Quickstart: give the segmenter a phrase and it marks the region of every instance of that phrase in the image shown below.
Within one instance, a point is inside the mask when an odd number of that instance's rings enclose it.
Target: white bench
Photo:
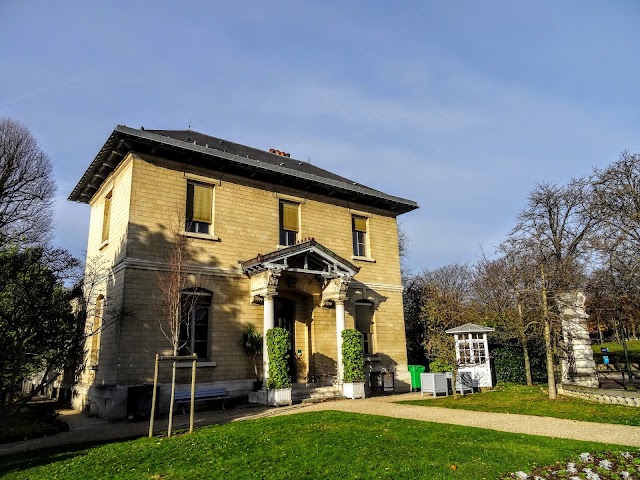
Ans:
[[[194,397],[195,401],[219,400],[222,406],[222,409],[225,410],[224,401],[229,398],[226,393],[226,389],[222,387],[212,387],[208,388],[196,389]],[[191,399],[191,390],[176,391],[174,397],[174,403],[179,404],[190,403]],[[184,404],[183,406],[183,412],[184,410]]]

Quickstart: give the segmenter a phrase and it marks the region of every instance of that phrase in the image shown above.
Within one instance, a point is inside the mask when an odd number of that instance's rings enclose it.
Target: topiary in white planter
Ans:
[[[288,331],[284,329],[276,327],[267,331],[267,347],[269,362],[267,384],[267,404],[276,406],[292,404],[292,383],[288,368],[288,362],[290,343],[290,335]]]
[[[364,351],[362,334],[358,331],[353,329],[347,329],[342,331],[342,354],[344,370],[343,389],[343,395],[348,398],[354,399],[359,398],[365,398],[364,385]]]

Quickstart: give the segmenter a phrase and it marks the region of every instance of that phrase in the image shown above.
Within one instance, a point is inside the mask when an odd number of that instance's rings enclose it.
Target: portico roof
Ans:
[[[495,329],[490,327],[486,327],[471,323],[469,323],[462,325],[445,331],[445,333],[450,334],[478,333],[486,333],[495,331]]]
[[[296,244],[263,255],[259,253],[255,258],[242,262],[241,266],[244,273],[250,275],[271,269],[283,270],[318,275],[328,278],[347,276],[353,277],[361,269],[318,242],[314,238],[310,238]]]

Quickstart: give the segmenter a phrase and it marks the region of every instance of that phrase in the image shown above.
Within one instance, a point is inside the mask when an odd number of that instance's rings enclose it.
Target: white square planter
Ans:
[[[343,395],[347,398],[354,399],[365,398],[365,386],[364,382],[355,382],[351,383],[343,383]]]
[[[268,405],[274,406],[291,405],[292,403],[292,388],[286,388],[284,389],[268,389]]]

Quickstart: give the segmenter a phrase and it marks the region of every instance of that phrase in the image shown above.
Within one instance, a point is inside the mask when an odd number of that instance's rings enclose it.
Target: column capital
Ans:
[[[279,281],[283,268],[278,267],[274,267],[255,274],[250,277],[250,297],[253,303],[257,303],[253,299],[258,296],[263,298],[268,297],[272,297],[277,295],[277,289]]]
[[[322,293],[322,300],[327,301],[331,300],[337,303],[339,301],[343,302],[347,299],[347,295],[351,277],[346,275],[343,275],[326,281]]]

